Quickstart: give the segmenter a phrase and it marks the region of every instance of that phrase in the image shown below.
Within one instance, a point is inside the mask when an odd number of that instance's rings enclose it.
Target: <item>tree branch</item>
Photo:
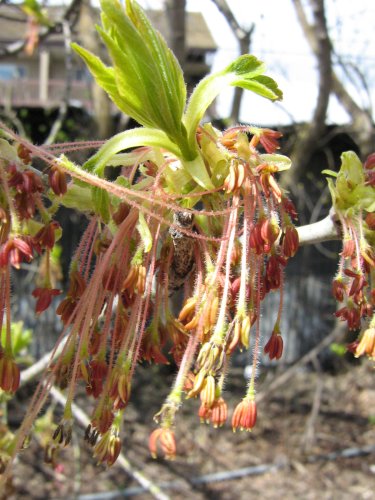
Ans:
[[[337,223],[335,219],[335,215],[333,210],[331,208],[330,214],[323,219],[315,223],[302,226],[297,228],[299,239],[300,246],[321,243],[327,241],[337,240],[341,239],[341,234],[340,227]]]
[[[115,464],[119,465],[123,470],[133,478],[149,493],[157,500],[167,500],[170,498],[161,491],[159,487],[149,479],[140,471],[134,468],[124,455],[121,452]],[[71,409],[72,409],[72,413],[76,420],[85,428],[90,424],[90,419],[83,410],[73,403]],[[51,397],[59,404],[64,407],[66,404],[67,399],[56,387],[52,386],[50,390]]]
[[[296,145],[291,156],[295,168],[289,171],[283,176],[282,183],[284,187],[295,185],[306,168],[317,143],[325,130],[325,123],[332,83],[331,43],[329,38],[325,15],[324,4],[324,0],[311,0],[314,22],[313,27],[308,24],[304,10],[300,0],[293,0],[294,5],[301,25],[317,59],[319,75],[319,86],[317,102],[311,122],[301,132],[301,136]]]
[[[352,126],[353,134],[361,150],[363,156],[366,156],[374,151],[375,128],[373,124],[371,115],[359,106],[346,89],[341,80],[331,66],[332,77],[331,84],[331,90],[345,110],[351,118],[353,123]],[[319,60],[319,52],[318,39],[313,27],[308,23],[302,4],[300,0],[293,0],[298,19],[308,42],[313,52]],[[330,50],[332,51],[332,44],[329,38]]]

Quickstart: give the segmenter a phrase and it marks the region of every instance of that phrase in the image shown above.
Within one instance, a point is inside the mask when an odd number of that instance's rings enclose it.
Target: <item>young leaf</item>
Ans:
[[[147,253],[151,251],[153,242],[153,239],[149,228],[143,213],[139,211],[139,214],[137,228],[143,244],[144,250]]]
[[[265,163],[269,165],[277,167],[278,171],[280,172],[289,169],[291,166],[291,162],[290,158],[284,155],[274,153],[272,154],[263,154],[259,155],[259,158],[262,163]]]
[[[209,76],[202,80],[195,89],[189,101],[184,120],[188,135],[189,145],[191,149],[195,143],[195,136],[197,128],[207,109],[216,97],[228,86],[235,86],[250,90],[262,96],[272,100],[277,100],[282,98],[282,93],[273,79],[263,75],[266,66],[254,56],[250,55],[243,55],[222,71]]]
[[[181,69],[174,55],[168,48],[163,38],[152,26],[143,11],[134,0],[127,0],[125,10],[118,0],[102,0],[102,28],[97,28],[108,50],[113,63],[113,68],[107,68],[98,58],[76,45],[72,46],[85,61],[97,81],[108,93],[111,98],[120,109],[144,126],[162,130],[177,144],[186,150],[186,132],[182,123],[182,116],[186,99],[186,90]],[[189,159],[195,156],[190,153]]]
[[[96,154],[91,157],[83,166],[86,171],[93,172],[102,177],[104,173],[104,169],[111,158],[122,150],[142,146],[150,146],[162,148],[167,150],[178,157],[182,156],[181,152],[175,144],[171,142],[165,133],[160,130],[142,127],[129,130],[120,133],[114,136],[105,143]]]
[[[110,201],[108,192],[98,187],[95,186],[91,188],[92,194],[92,198],[95,212],[100,215],[104,223],[108,223],[110,219]]]

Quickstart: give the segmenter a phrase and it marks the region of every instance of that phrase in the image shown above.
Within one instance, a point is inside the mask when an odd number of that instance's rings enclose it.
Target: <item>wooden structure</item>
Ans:
[[[40,41],[33,54],[29,56],[23,51],[13,55],[4,56],[0,60],[0,106],[15,108],[25,107],[32,108],[56,108],[67,95],[67,85],[69,85],[69,105],[86,108],[89,112],[92,108],[91,89],[91,77],[88,71],[78,57],[73,55],[71,67],[67,72],[67,54],[63,33],[53,33]],[[205,21],[201,13],[187,12],[186,38],[187,46],[185,72],[185,77],[189,88],[194,85],[209,72],[210,68],[208,56],[216,51],[216,45]],[[2,4],[0,8],[0,49],[15,43],[25,38],[30,27],[27,16],[23,13],[19,6]],[[148,14],[152,22],[168,41],[169,35],[169,29],[166,15],[164,11],[149,11]],[[49,7],[48,12],[50,20],[61,19],[62,7]],[[72,27],[71,35],[73,41],[79,41],[78,24],[78,18]],[[95,15],[99,23],[99,14],[96,10]]]

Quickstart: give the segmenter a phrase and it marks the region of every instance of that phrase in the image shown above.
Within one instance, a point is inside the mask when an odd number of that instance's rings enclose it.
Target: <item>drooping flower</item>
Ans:
[[[254,427],[256,423],[257,417],[257,409],[255,401],[246,397],[237,405],[234,411],[232,418],[232,427],[234,432],[239,428],[240,430],[251,431]]]
[[[363,332],[358,344],[355,350],[355,357],[359,357],[365,354],[372,358],[375,358],[375,329],[373,326],[372,328],[368,328]]]
[[[0,388],[6,392],[10,393],[14,393],[18,389],[20,381],[20,370],[18,366],[14,360],[13,356],[5,352],[0,354]]]
[[[151,434],[149,438],[149,447],[152,458],[157,458],[158,454],[158,449],[159,447],[164,457],[168,460],[174,460],[176,455],[176,444],[174,432],[168,428],[162,427],[154,430]]]
[[[271,335],[271,336],[268,341],[264,348],[264,352],[269,356],[270,360],[276,359],[277,360],[281,358],[283,351],[283,341],[282,337],[280,333],[274,330]]]
[[[53,297],[60,295],[62,292],[61,290],[49,288],[35,288],[32,294],[37,300],[35,307],[36,314],[39,314],[45,311],[50,305],[52,301]]]

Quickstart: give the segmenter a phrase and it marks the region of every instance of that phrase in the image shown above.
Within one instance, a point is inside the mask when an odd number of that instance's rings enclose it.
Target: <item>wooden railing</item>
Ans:
[[[41,107],[45,108],[58,107],[65,98],[66,90],[66,82],[63,80],[49,80],[47,92],[41,93],[40,89],[39,80],[29,79],[8,80],[0,80],[0,106],[17,107]],[[83,107],[91,110],[92,106],[90,87],[89,82],[76,81],[72,81],[69,96],[69,102],[74,105]]]

